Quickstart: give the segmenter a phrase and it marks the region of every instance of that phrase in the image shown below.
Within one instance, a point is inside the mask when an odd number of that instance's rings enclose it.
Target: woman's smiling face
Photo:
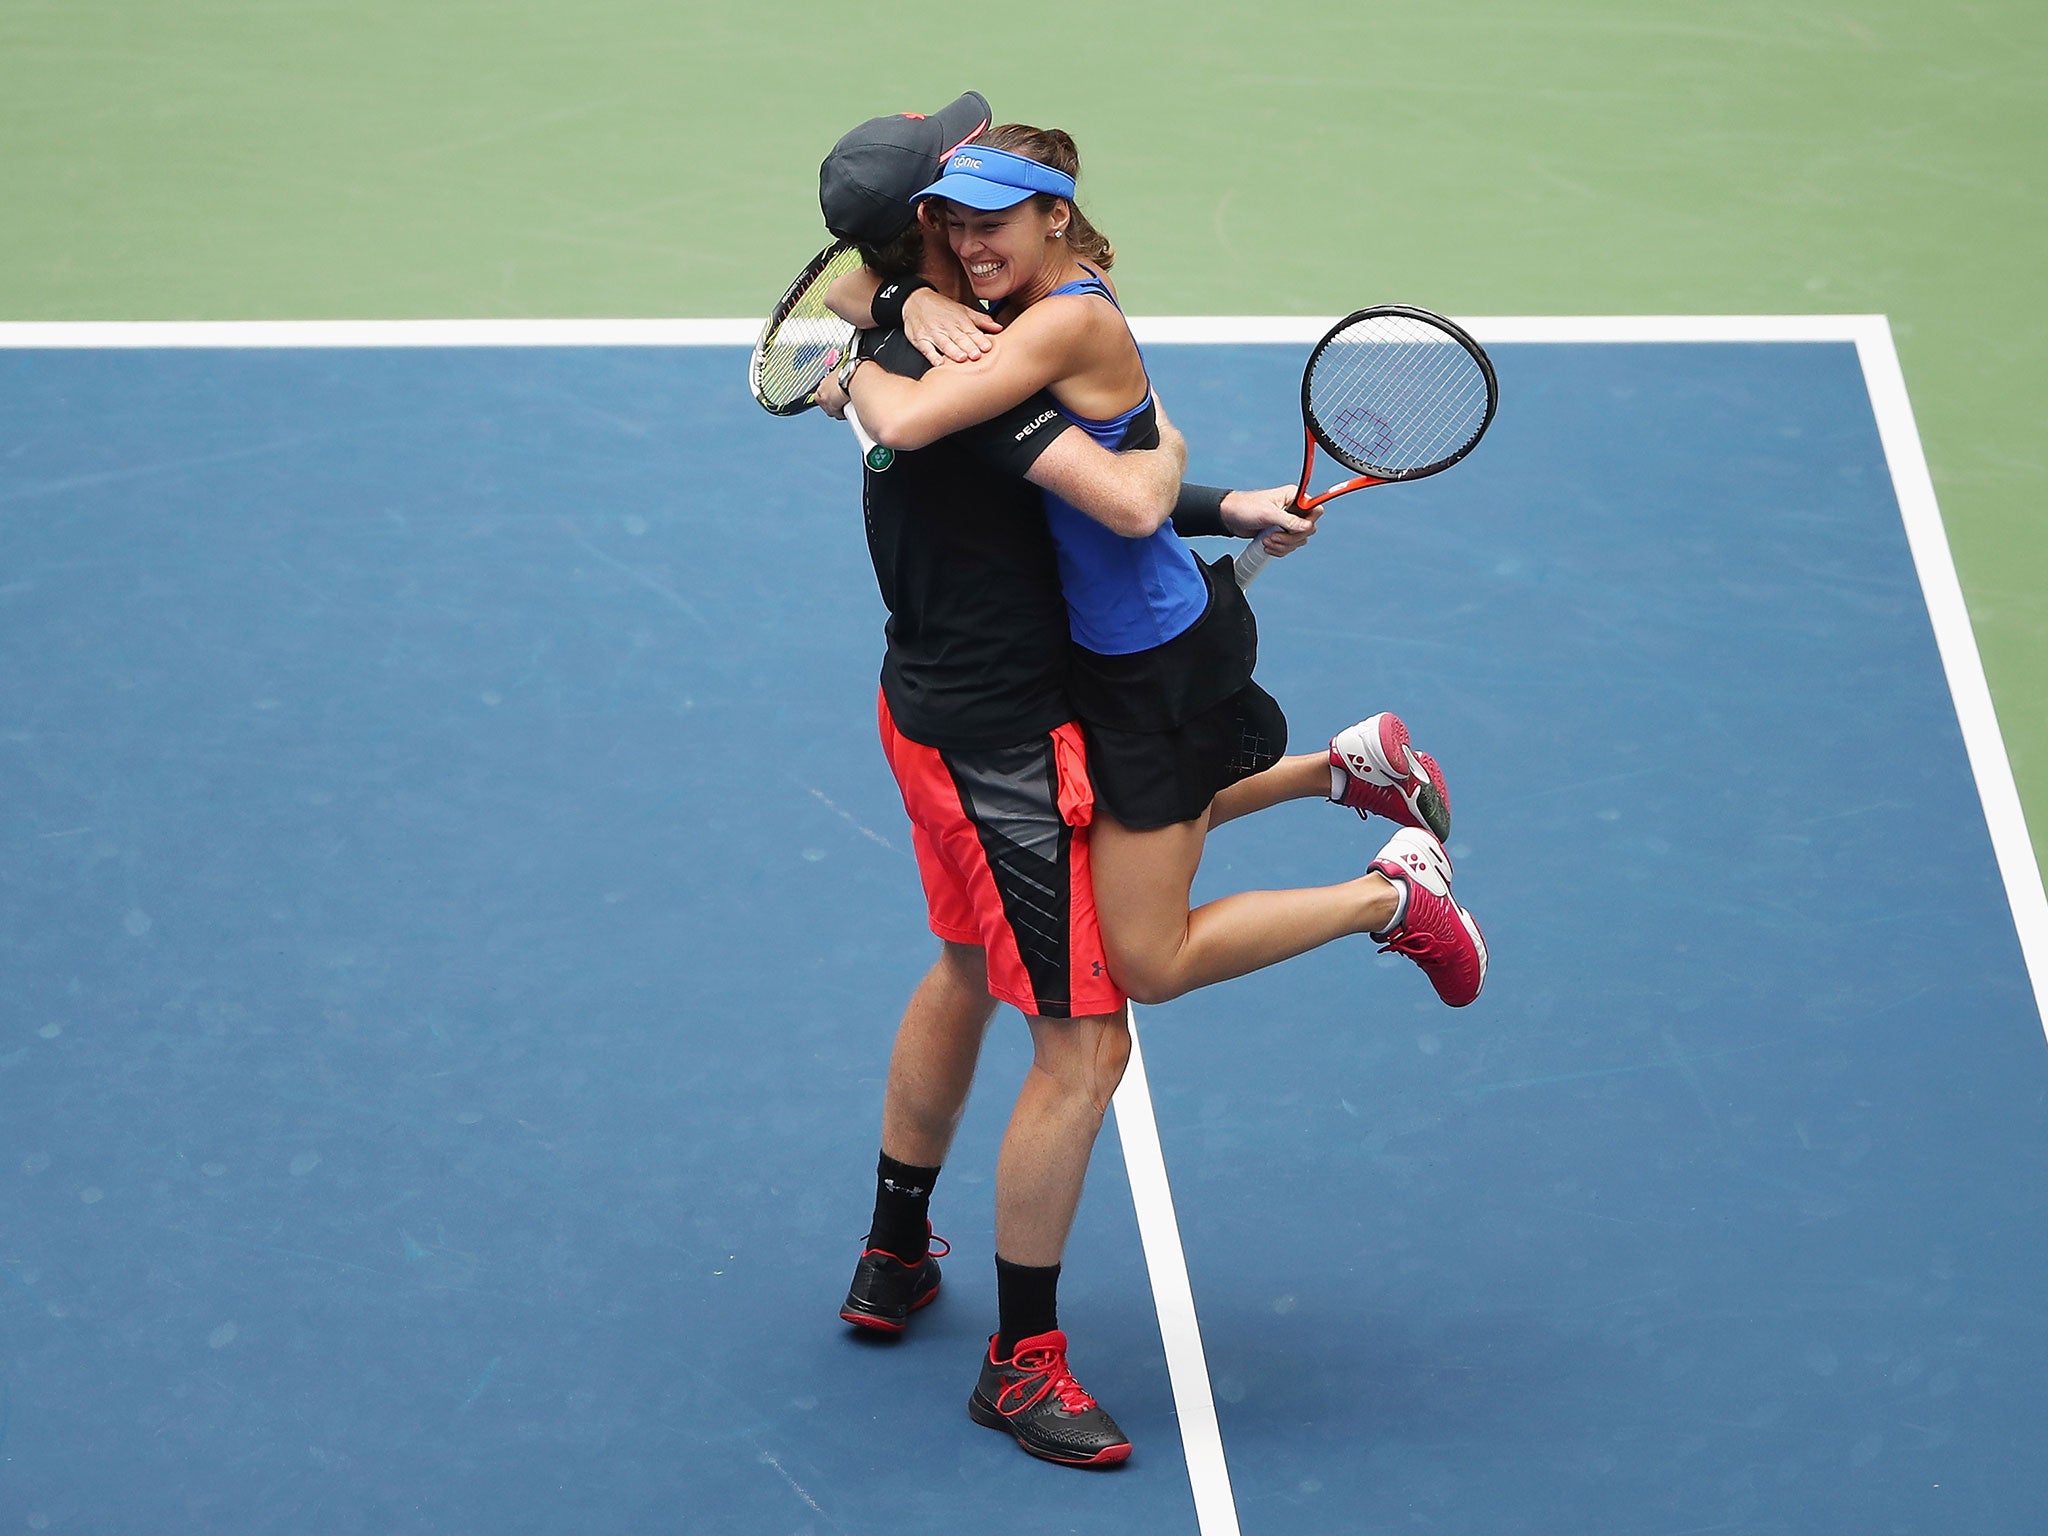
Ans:
[[[1064,205],[1051,214],[1040,209],[1037,198],[1029,198],[1011,208],[986,212],[948,201],[941,216],[953,251],[964,268],[976,297],[993,303],[1008,299],[1027,289],[1050,268],[1064,267],[1063,252],[1054,239],[1055,224],[1063,224]]]

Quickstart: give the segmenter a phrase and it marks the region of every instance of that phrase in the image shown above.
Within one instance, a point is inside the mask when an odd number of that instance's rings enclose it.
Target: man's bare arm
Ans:
[[[1160,449],[1111,453],[1077,429],[1064,432],[1045,449],[1028,478],[1124,537],[1147,537],[1170,519],[1180,526],[1180,515],[1187,504],[1182,492],[1192,494],[1194,506],[1208,505],[1216,491],[1183,486],[1187,443],[1159,406]],[[1181,529],[1185,532],[1217,532],[1241,538],[1262,538],[1276,557],[1300,548],[1314,531],[1315,520],[1292,511],[1293,485],[1254,491],[1232,490],[1221,493],[1220,529]]]
[[[872,303],[882,284],[881,276],[864,266],[859,266],[841,274],[828,288],[825,300],[827,308],[837,317],[859,329],[873,329]]]
[[[1123,537],[1148,537],[1171,518],[1186,463],[1186,440],[1161,413],[1159,448],[1116,453],[1104,448],[1078,428],[1064,431],[1041,453],[1027,478]]]

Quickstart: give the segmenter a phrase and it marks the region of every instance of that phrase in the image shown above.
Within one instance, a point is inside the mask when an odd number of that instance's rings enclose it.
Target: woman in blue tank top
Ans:
[[[1148,1003],[1259,968],[1347,934],[1374,933],[1403,948],[1409,884],[1384,853],[1371,872],[1333,887],[1242,893],[1190,910],[1190,889],[1210,826],[1289,799],[1322,796],[1442,837],[1448,831],[1448,799],[1434,761],[1410,749],[1405,728],[1387,713],[1343,731],[1327,751],[1284,757],[1287,724],[1277,704],[1253,680],[1257,628],[1226,560],[1203,564],[1170,525],[1109,528],[1048,494],[1045,501],[1067,603],[1072,642],[1069,689],[1086,737],[1097,802],[1090,855],[1105,944],[1118,983]],[[921,218],[941,220],[973,293],[1003,323],[1000,339],[981,361],[935,368],[918,380],[858,366],[846,377],[865,425],[880,443],[915,450],[1048,390],[1069,420],[1112,450],[1155,446],[1159,416],[1143,361],[1106,276],[1114,252],[1073,202],[1079,155],[1065,133],[1006,124],[955,153],[940,180],[919,192]],[[1306,537],[1282,490],[1226,496],[1219,531],[1266,535],[1282,553]]]

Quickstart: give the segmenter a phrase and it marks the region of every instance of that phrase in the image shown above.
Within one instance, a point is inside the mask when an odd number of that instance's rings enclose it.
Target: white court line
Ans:
[[[1779,316],[1630,316],[1464,317],[1460,322],[1486,343],[1848,343],[1856,346],[1893,484],[2044,1027],[2048,1033],[2048,902],[1959,584],[1887,319],[1880,315],[1787,315]],[[750,346],[759,330],[757,319],[231,322],[0,322],[0,348],[218,347]],[[1213,1396],[1144,1066],[1134,1030],[1132,1062],[1114,1103],[1164,1344],[1202,1536],[1238,1536],[1239,1529]],[[1312,344],[1337,317],[1134,317],[1133,331],[1145,344]]]
[[[648,346],[751,346],[761,328],[758,319],[606,319],[0,322],[0,348],[342,348]],[[1786,316],[1634,316],[1462,317],[1460,322],[1483,342],[1857,342],[1883,317],[1850,315]],[[1142,344],[1313,343],[1337,317],[1133,317],[1134,333]]]
[[[1857,337],[1858,352],[1898,503],[2032,985],[2037,1010],[2048,1032],[2048,898],[1974,636],[1889,324],[1879,315]]]
[[[648,346],[752,346],[762,326],[759,320],[703,319],[449,320],[0,322],[0,348],[348,348]]]
[[[1484,343],[1821,342],[1854,342],[1877,317],[1846,315],[1789,315],[1785,316],[1495,316],[1453,317]],[[1285,343],[1311,345],[1340,317],[1247,317],[1134,317],[1130,322],[1137,339],[1144,344]]]
[[[1123,1081],[1112,1101],[1157,1312],[1201,1536],[1239,1536],[1239,1526],[1183,1246],[1179,1233],[1136,1022],[1131,1018],[1131,1056]]]

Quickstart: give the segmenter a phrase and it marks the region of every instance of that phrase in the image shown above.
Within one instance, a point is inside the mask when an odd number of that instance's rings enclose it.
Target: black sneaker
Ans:
[[[1069,1465],[1107,1467],[1125,1462],[1133,1447],[1114,1421],[1076,1381],[1067,1366],[1067,1337],[1058,1329],[1018,1341],[1009,1362],[995,1360],[993,1336],[967,1410],[977,1423],[1009,1432],[1026,1452],[1043,1459]]]
[[[882,1249],[869,1247],[862,1254],[840,1315],[847,1323],[887,1333],[902,1333],[911,1313],[933,1302],[938,1292],[942,1273],[936,1260],[951,1251],[943,1238],[929,1237],[931,1247],[919,1262],[912,1264]]]

